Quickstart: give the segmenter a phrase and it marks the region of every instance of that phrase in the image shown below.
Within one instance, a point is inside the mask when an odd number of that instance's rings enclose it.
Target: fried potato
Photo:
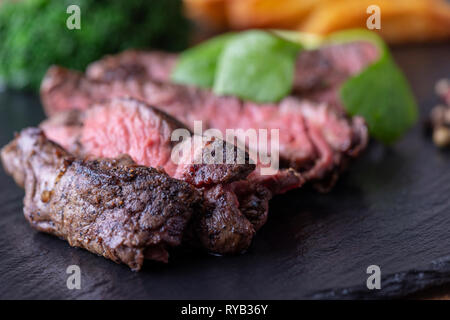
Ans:
[[[204,23],[208,25],[213,26],[220,28],[226,27],[228,25],[227,21],[225,5],[226,0],[184,0],[184,6],[187,16],[194,20]]]
[[[416,42],[433,40],[450,39],[450,4],[443,0],[184,0],[185,5],[188,15],[195,20],[205,23],[209,26],[218,27],[222,29],[229,28],[240,29],[259,28],[295,29],[305,32],[325,35],[335,31],[350,28],[366,28],[366,22],[370,15],[366,9],[372,5],[379,5],[381,13],[381,28],[378,32],[390,43]]]
[[[379,33],[390,42],[405,42],[430,40],[447,38],[450,34],[450,17],[449,13],[450,7],[441,0],[360,0],[328,1],[323,2],[313,10],[311,14],[301,26],[300,31],[322,34],[327,34],[342,29],[359,27],[365,28],[369,15],[366,11],[369,6],[374,4],[380,6],[381,20],[381,29]]]
[[[306,20],[302,26],[302,30],[313,33],[326,34],[334,31],[351,27],[365,27],[368,15],[366,11],[368,7],[375,4],[380,7],[382,20],[392,16],[405,13],[408,14],[414,12],[426,10],[428,0],[355,0],[335,1],[327,0],[320,3]]]
[[[418,14],[408,15],[403,14],[391,19],[387,19],[386,21],[382,21],[382,26],[380,32],[379,32],[386,41],[390,43],[421,42],[427,41],[442,40],[450,38],[450,26],[442,23],[433,15]]]
[[[301,21],[321,0],[285,0],[281,1],[277,0],[228,0],[226,6],[229,23],[232,28],[251,28],[255,27],[260,28],[267,27],[288,28],[292,28],[298,25]]]

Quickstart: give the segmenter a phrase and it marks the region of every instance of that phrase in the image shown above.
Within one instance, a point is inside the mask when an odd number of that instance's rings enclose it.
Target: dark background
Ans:
[[[403,139],[391,147],[385,147],[373,141],[363,156],[355,161],[331,193],[323,195],[309,190],[297,190],[273,200],[270,209],[269,221],[257,235],[250,251],[241,256],[217,257],[199,253],[175,252],[168,266],[149,262],[139,274],[81,249],[72,248],[65,242],[31,229],[22,215],[22,191],[0,169],[0,298],[62,299],[73,298],[105,299],[112,298],[190,299],[194,298],[209,299],[358,298],[403,297],[426,288],[450,282],[450,152],[438,150],[424,133],[420,121]],[[432,106],[439,102],[433,90],[437,79],[450,76],[449,44],[422,46],[406,46],[393,49],[394,56],[410,81],[420,106],[421,121],[425,120]],[[4,145],[13,137],[13,133],[26,126],[37,125],[44,117],[37,96],[21,92],[5,91],[0,94],[0,144]],[[366,268],[371,264],[379,265],[382,273],[381,290],[370,291],[366,287]],[[66,268],[73,264],[81,266],[82,290],[68,290],[66,286]]]

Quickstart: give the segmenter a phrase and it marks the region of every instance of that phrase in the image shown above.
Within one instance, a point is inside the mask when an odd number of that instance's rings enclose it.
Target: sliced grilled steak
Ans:
[[[112,81],[116,79],[123,79],[140,77],[149,78],[162,82],[170,82],[170,75],[177,61],[177,54],[156,51],[146,52],[148,51],[128,50],[116,55],[109,55],[100,60],[89,65],[86,71],[87,76],[91,79],[105,81]]]
[[[47,138],[52,141],[56,142],[66,150],[73,154],[82,155],[83,153],[80,140],[81,136],[81,129],[83,125],[83,113],[78,110],[70,110],[68,111],[59,113],[43,121],[40,125],[41,129],[45,132]]]
[[[78,111],[78,118],[76,138],[68,139],[63,135],[59,138],[57,134],[65,124],[60,119],[70,119],[69,116],[56,115],[58,122],[51,118],[45,121],[42,126],[47,134],[53,137],[59,143],[75,142],[84,157],[98,158],[103,157],[116,157],[122,154],[128,154],[140,165],[155,167],[161,167],[172,176],[190,183],[202,191],[207,215],[197,214],[193,224],[194,232],[202,242],[202,245],[210,251],[223,254],[241,252],[248,248],[255,232],[255,227],[260,227],[267,218],[268,202],[273,194],[261,184],[258,188],[249,182],[245,191],[241,186],[238,196],[234,192],[233,183],[244,180],[255,169],[255,165],[249,163],[249,157],[247,152],[239,150],[236,146],[214,138],[201,140],[196,146],[193,136],[178,147],[187,142],[191,142],[191,147],[186,149],[178,148],[185,155],[192,156],[178,164],[172,161],[171,155],[177,144],[171,140],[171,133],[178,128],[190,134],[189,130],[177,121],[164,113],[132,98],[117,98],[107,103],[97,105],[83,113]],[[221,157],[213,157],[216,151],[224,150]],[[304,182],[298,176],[291,184]],[[255,226],[246,218],[248,213],[255,222]],[[223,199],[237,199],[226,204]],[[253,198],[252,207],[249,203],[249,198]],[[72,122],[68,122],[68,126],[72,128]],[[68,144],[69,149],[76,149]]]
[[[165,83],[159,83],[149,79],[131,78],[116,80],[108,82],[91,80],[61,68],[54,67],[49,70],[42,87],[42,97],[48,114],[54,114],[59,110],[88,109],[92,104],[114,97],[126,95],[143,100],[175,117],[189,127],[193,126],[194,121],[202,120],[204,128],[216,128],[223,132],[227,129],[271,129],[279,129],[280,149],[280,163],[283,168],[292,168],[306,176],[310,180],[315,181],[324,180],[331,186],[335,179],[329,179],[329,175],[337,175],[346,157],[355,157],[366,145],[368,137],[366,126],[360,116],[349,119],[339,111],[324,104],[315,104],[292,97],[286,98],[277,105],[269,104],[263,105],[242,101],[233,97],[218,97],[207,90]]]
[[[25,188],[24,211],[25,216],[32,226],[38,230],[55,235],[68,241],[71,246],[81,247],[115,261],[124,263],[134,270],[139,270],[145,258],[167,262],[168,257],[167,248],[180,244],[186,226],[193,213],[201,208],[201,197],[198,191],[187,183],[172,178],[163,172],[150,168],[136,165],[130,158],[108,159],[89,161],[76,159],[58,145],[48,140],[40,129],[31,128],[24,130],[9,144],[2,149],[1,156],[5,171],[12,175],[17,183]]]
[[[230,97],[217,97],[210,91],[170,83],[170,73],[178,57],[160,52],[127,51],[115,56],[109,56],[89,66],[85,75],[59,67],[52,67],[43,81],[41,95],[47,114],[54,116],[40,124],[50,139],[58,142],[71,153],[48,140],[40,129],[26,129],[2,150],[1,157],[6,170],[25,190],[24,210],[26,218],[36,229],[65,238],[72,246],[78,246],[139,270],[145,258],[168,261],[167,247],[179,245],[183,235],[194,233],[206,249],[218,253],[233,253],[247,250],[255,232],[267,221],[268,201],[272,196],[303,185],[305,177],[323,189],[332,186],[348,158],[356,156],[366,146],[368,135],[364,121],[360,117],[347,118],[340,105],[337,90],[344,80],[360,71],[379,55],[374,46],[367,43],[353,43],[326,47],[316,51],[302,52],[297,61],[293,95],[276,104],[257,104]],[[207,139],[195,148],[183,149],[183,156],[189,155],[191,162],[177,164],[170,160],[175,144],[169,139],[173,130],[192,128],[195,120],[202,120],[205,128],[228,129],[279,129],[282,170],[271,176],[262,176],[249,161],[247,152],[243,164],[225,164],[221,161],[206,165],[192,160],[211,158],[225,160],[214,156],[218,146],[227,151],[224,157],[236,159],[241,153],[234,145],[229,150],[227,142],[217,139]],[[139,99],[158,107],[153,108],[130,98],[113,99],[126,96]],[[318,102],[306,102],[298,97]]]
[[[450,79],[442,79],[437,82],[435,89],[437,93],[440,97],[443,103],[436,106],[431,110],[430,116],[427,125],[427,129],[432,132],[433,143],[434,142],[436,146],[443,148],[450,146]]]
[[[328,45],[316,50],[310,50],[302,51],[297,58],[294,76],[293,94],[302,98],[312,99],[316,101],[330,103],[335,106],[340,106],[337,92],[338,86],[349,77],[358,73],[378,58],[379,53],[376,47],[369,42],[360,41],[347,43]],[[108,56],[92,64],[87,68],[86,76],[93,80],[110,82],[126,80],[132,78],[152,79],[159,82],[170,83],[170,76],[177,60],[177,56],[169,53],[129,50],[116,55]]]
[[[296,65],[293,89],[293,94],[300,97],[319,102],[326,102],[338,110],[343,112],[340,103],[338,93],[339,86],[349,77],[357,74],[378,58],[379,53],[376,47],[372,43],[360,41],[335,45],[325,46],[317,50],[303,51],[299,54]]]
[[[200,141],[196,147],[193,138],[189,139],[191,148],[183,151],[192,158],[182,159],[185,163],[177,164],[171,159],[172,149],[180,142],[171,140],[172,133],[178,129],[183,129],[191,136],[190,131],[182,124],[173,118],[155,108],[149,106],[142,102],[129,98],[117,98],[108,103],[97,105],[87,111],[84,117],[84,124],[81,134],[81,142],[86,153],[98,157],[109,157],[121,154],[128,154],[139,164],[155,167],[163,167],[169,175],[186,180],[198,187],[241,179],[246,177],[249,173],[255,169],[255,165],[249,163],[248,153],[242,152],[241,164],[236,163],[240,155],[236,146],[229,144],[232,148],[228,151],[223,141]],[[220,148],[224,150],[222,159],[207,158],[215,149],[216,144],[220,144]],[[233,163],[226,164],[227,150]],[[211,163],[215,160],[221,160],[222,163]],[[207,160],[210,164],[204,165]]]
[[[206,214],[198,218],[194,225],[201,242],[204,246],[206,244],[209,250],[216,253],[231,253],[242,252],[248,248],[255,233],[255,229],[253,225],[241,211],[239,201],[236,195],[230,188],[230,184],[219,184],[206,189],[203,194],[206,202],[204,202]]]

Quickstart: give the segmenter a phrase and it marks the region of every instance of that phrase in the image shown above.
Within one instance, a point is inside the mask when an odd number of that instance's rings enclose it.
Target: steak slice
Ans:
[[[162,82],[169,82],[171,73],[177,61],[178,56],[176,54],[157,51],[127,50],[119,54],[106,56],[100,60],[92,63],[87,68],[86,73],[89,78],[94,80],[111,81],[118,79],[134,78],[139,77],[150,78]]]
[[[66,150],[73,154],[79,155],[83,154],[82,148],[80,140],[81,129],[83,125],[83,114],[77,110],[70,110],[68,111],[59,113],[45,120],[40,124],[40,128],[44,131],[47,138],[52,141],[56,142]]]
[[[204,198],[205,214],[197,217],[194,223],[195,229],[200,241],[210,251],[214,253],[224,254],[242,252],[248,248],[255,233],[255,229],[253,225],[241,211],[240,204],[236,194],[230,187],[230,184],[218,184],[204,190],[203,194]],[[267,211],[261,213],[265,215]]]
[[[243,179],[255,169],[255,165],[250,163],[248,154],[243,149],[240,154],[236,146],[217,139],[206,140],[202,139],[196,144],[191,131],[178,121],[157,109],[137,100],[130,98],[116,98],[107,103],[96,105],[85,113],[83,125],[81,132],[81,143],[86,154],[92,155],[96,157],[114,157],[121,154],[129,154],[138,164],[155,167],[162,167],[170,175],[187,181],[197,187]],[[181,148],[181,142],[171,140],[171,135],[176,129],[183,130],[190,136],[186,150],[179,149],[189,158],[184,159],[180,158],[180,163],[175,163],[171,157],[173,149],[178,144]],[[216,159],[210,156],[218,147],[224,151],[222,158]],[[231,163],[226,163],[227,156],[231,158]],[[242,158],[238,162],[238,157]]]
[[[218,97],[208,90],[166,83],[161,83],[142,77],[105,81],[91,80],[81,75],[59,67],[52,67],[48,72],[43,83],[41,92],[44,105],[48,114],[54,114],[60,111],[78,109],[85,110],[97,102],[103,102],[109,99],[126,95],[146,102],[160,109],[181,121],[189,128],[193,127],[194,121],[201,120],[204,128],[215,128],[224,132],[228,129],[242,129],[244,133],[248,129],[279,129],[280,164],[282,168],[292,168],[315,183],[322,181],[321,189],[329,189],[336,179],[329,179],[330,176],[337,176],[347,158],[355,157],[367,145],[368,135],[366,125],[361,117],[348,118],[341,112],[325,104],[307,102],[289,96],[277,104],[259,104],[243,101],[234,97]]]
[[[351,76],[356,75],[379,57],[378,49],[372,43],[365,41],[356,41],[347,43],[327,45],[315,50],[304,50],[299,53],[296,61],[293,88],[293,94],[301,98],[306,98],[321,102],[325,102],[340,107],[337,91],[339,85]],[[86,76],[92,80],[109,82],[126,80],[132,78],[152,79],[159,82],[170,83],[170,77],[178,57],[174,54],[155,51],[149,52],[132,50],[128,50],[116,55],[109,55],[102,59],[91,64],[86,71]]]
[[[268,202],[273,194],[262,184],[257,187],[250,182],[246,182],[246,191],[242,186],[238,195],[235,191],[234,183],[242,183],[255,168],[255,164],[251,164],[248,153],[239,149],[234,145],[212,137],[208,139],[200,137],[200,143],[195,145],[194,137],[179,142],[178,146],[183,146],[187,142],[191,142],[192,147],[179,149],[185,155],[191,156],[188,161],[174,162],[171,156],[177,144],[171,140],[171,133],[178,129],[185,130],[190,136],[190,131],[177,121],[164,113],[132,98],[116,98],[107,103],[99,104],[84,112],[78,111],[78,125],[75,139],[67,139],[63,134],[60,138],[57,133],[63,131],[64,123],[61,119],[70,119],[69,116],[56,115],[57,119],[50,118],[41,124],[47,135],[52,136],[57,143],[65,143],[74,141],[82,152],[80,156],[92,158],[115,157],[125,153],[139,164],[152,167],[160,167],[173,177],[187,182],[199,189],[202,194],[206,211],[197,213],[192,224],[193,234],[200,240],[203,247],[212,252],[223,254],[242,252],[248,248],[257,228],[261,227],[267,218]],[[222,157],[211,157],[218,150],[223,150]],[[302,179],[298,177],[293,183],[303,183]],[[225,205],[225,199],[235,199]],[[67,126],[73,129],[72,122],[68,122]],[[68,144],[67,148],[76,149]],[[251,215],[251,221],[246,217]]]
[[[306,50],[301,52],[298,57],[296,62],[295,73],[293,88],[293,95],[314,101],[321,102],[325,102],[335,108],[339,111],[344,112],[340,102],[338,91],[341,84],[350,77],[359,73],[378,58],[379,54],[378,50],[372,43],[362,41],[348,43],[327,45],[315,50]]]
[[[197,190],[187,183],[172,178],[163,172],[148,167],[138,166],[128,156],[116,159],[81,160],[74,157],[58,145],[48,140],[40,129],[30,128],[22,131],[15,139],[2,149],[1,158],[6,172],[13,176],[17,184],[25,188],[24,209],[25,217],[35,229],[55,235],[68,241],[71,246],[81,247],[119,263],[124,263],[134,270],[139,270],[142,266],[145,258],[167,262],[168,256],[167,248],[179,245],[183,237],[186,225],[194,212],[201,209],[201,196]]]

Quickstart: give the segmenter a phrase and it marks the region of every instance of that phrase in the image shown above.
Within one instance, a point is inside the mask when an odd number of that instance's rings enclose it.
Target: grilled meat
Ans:
[[[17,184],[25,188],[24,209],[25,217],[35,229],[55,235],[68,241],[71,246],[81,247],[117,262],[125,263],[134,270],[139,270],[145,258],[167,262],[168,256],[167,248],[179,245],[183,237],[185,228],[194,211],[201,210],[201,194],[189,184],[172,178],[163,172],[148,167],[138,166],[128,157],[113,159],[102,159],[89,161],[77,159],[58,145],[48,140],[40,129],[31,128],[24,130],[10,143],[2,149],[1,157],[5,171],[13,176]]]
[[[54,114],[61,110],[87,109],[97,102],[106,100],[113,97],[127,95],[144,101],[155,106],[181,121],[188,127],[192,128],[194,121],[202,120],[204,128],[216,128],[223,132],[227,129],[269,129],[279,129],[280,163],[283,168],[292,168],[306,176],[311,181],[326,181],[331,186],[335,179],[327,179],[331,175],[337,175],[346,158],[356,156],[366,145],[368,137],[367,129],[363,119],[359,117],[349,118],[325,104],[315,104],[292,97],[286,98],[277,105],[269,104],[263,105],[242,101],[234,97],[218,97],[207,90],[165,83],[159,83],[149,79],[133,78],[109,82],[93,81],[77,73],[54,66],[47,74],[42,89],[42,98],[49,114]]]
[[[145,258],[167,262],[169,247],[178,245],[192,236],[207,250],[221,254],[242,252],[248,248],[255,233],[267,221],[268,203],[272,196],[302,186],[307,179],[321,190],[327,191],[334,183],[348,159],[357,156],[367,143],[367,127],[361,117],[348,118],[340,105],[337,89],[344,80],[360,71],[379,55],[374,46],[366,42],[325,47],[316,51],[302,52],[297,59],[293,95],[276,104],[258,104],[231,97],[218,97],[208,90],[170,83],[170,75],[178,56],[159,52],[127,51],[118,55],[107,57],[90,65],[85,74],[55,66],[50,68],[41,86],[41,97],[47,114],[52,116],[41,124],[45,136],[40,129],[26,129],[2,150],[1,156],[5,169],[25,190],[24,210],[26,218],[36,229],[65,238],[72,246],[78,246],[139,270]],[[248,153],[221,139],[200,137],[201,144],[195,143],[199,137],[192,137],[178,145],[170,136],[177,128],[189,132],[197,120],[202,120],[204,129],[215,128],[224,133],[226,129],[279,129],[281,170],[270,176],[261,175]],[[181,163],[173,162],[173,152],[182,145],[181,154]],[[217,150],[226,152],[217,158]]]
[[[377,59],[379,55],[377,48],[372,43],[360,41],[341,44],[324,46],[317,50],[303,51],[299,55],[296,63],[293,90],[293,95],[313,101],[327,103],[338,111],[344,112],[339,99],[339,88],[342,83],[350,77],[359,73],[366,67]]]
[[[302,51],[297,57],[294,76],[293,94],[302,98],[306,98],[321,102],[326,102],[335,106],[340,107],[337,91],[339,85],[351,76],[360,72],[371,63],[375,61],[379,55],[377,48],[369,42],[360,41],[354,42],[324,46],[319,49]],[[129,50],[116,55],[110,55],[91,64],[86,71],[86,77],[92,80],[109,82],[134,78],[151,79],[158,82],[170,83],[170,76],[177,60],[177,55],[155,51],[151,52]]]
[[[273,194],[258,180],[255,184],[244,179],[255,170],[255,165],[250,163],[249,155],[231,144],[215,138],[204,139],[196,146],[193,136],[182,143],[192,142],[188,148],[179,150],[191,157],[177,164],[172,160],[171,155],[176,145],[171,139],[171,133],[177,129],[189,130],[177,121],[164,113],[132,98],[116,98],[107,103],[97,105],[85,112],[78,112],[77,131],[70,120],[67,124],[76,137],[68,140],[64,135],[58,136],[64,126],[62,119],[71,120],[69,116],[56,115],[57,119],[49,118],[42,125],[47,135],[68,148],[81,150],[80,156],[92,158],[115,157],[127,153],[137,164],[153,167],[160,167],[173,177],[187,182],[199,189],[203,195],[205,212],[197,213],[191,227],[195,229],[193,233],[207,250],[222,254],[241,252],[248,248],[255,232],[266,220],[269,200]],[[234,183],[245,184],[246,187],[239,187],[239,194],[235,193]],[[290,180],[291,185],[304,183],[300,176],[294,181]],[[223,151],[222,157],[212,157],[218,149]],[[254,225],[247,219],[247,215],[251,216]],[[74,143],[76,147],[67,144]]]
[[[177,55],[175,54],[157,51],[145,52],[147,51],[128,50],[116,55],[109,55],[98,61],[91,63],[87,68],[86,73],[89,78],[95,80],[108,81],[112,81],[116,79],[121,79],[141,77],[150,78],[157,81],[164,82],[170,82],[170,75],[177,61]]]

